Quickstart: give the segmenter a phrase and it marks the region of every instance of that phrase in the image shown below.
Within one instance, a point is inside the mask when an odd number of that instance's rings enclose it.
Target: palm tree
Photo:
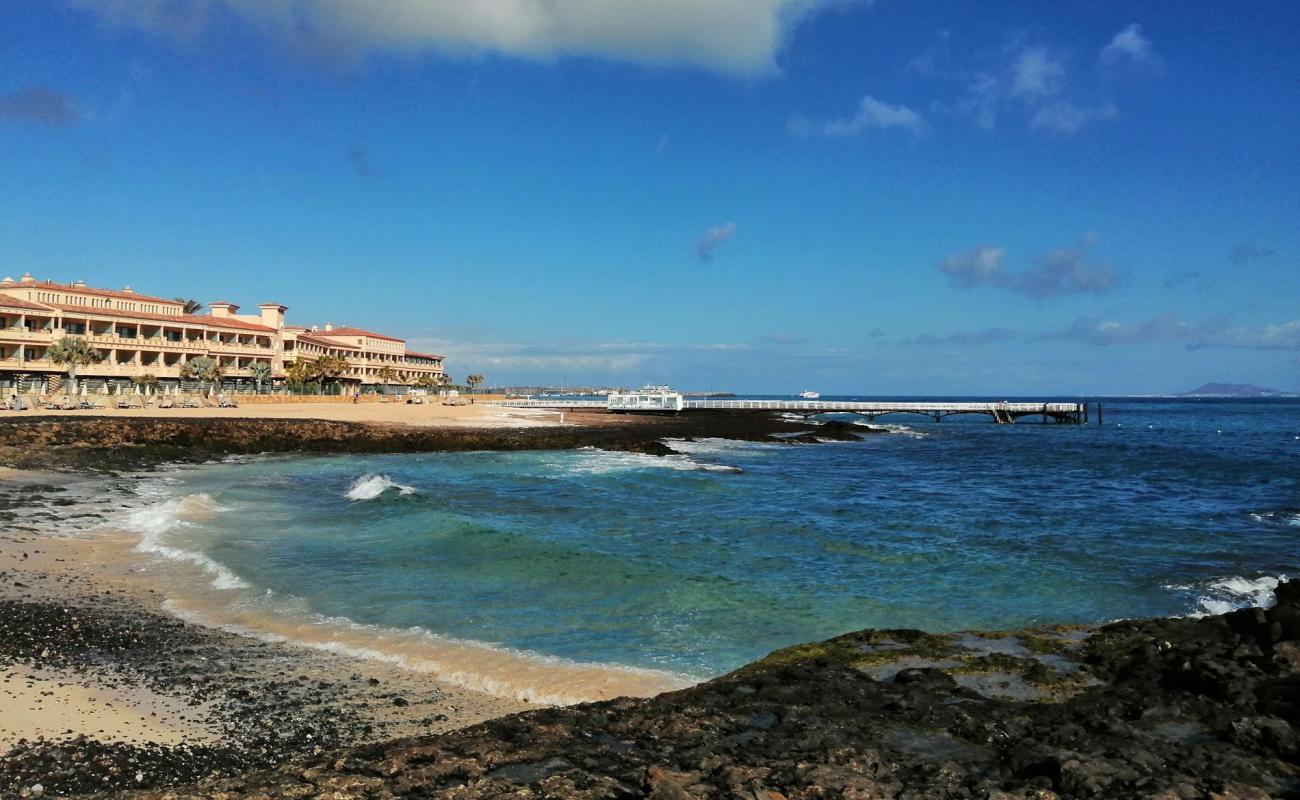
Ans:
[[[487,380],[483,374],[471,374],[466,378],[466,382],[471,392],[475,390]]]
[[[400,380],[400,375],[397,370],[390,366],[384,366],[376,372],[375,376],[385,387],[384,394],[386,394],[387,385]]]
[[[206,356],[198,356],[185,362],[180,369],[180,376],[185,379],[199,381],[201,390],[207,384],[213,384],[220,380],[224,372],[224,368],[216,360]]]
[[[249,371],[255,381],[256,387],[256,391],[260,394],[262,390],[263,383],[270,380],[273,374],[272,368],[270,364],[263,362],[256,362],[249,366]]]
[[[411,382],[416,386],[427,391],[434,389],[439,385],[437,378],[428,374],[421,374],[413,378]]]
[[[294,361],[285,369],[286,380],[290,385],[302,387],[313,378],[313,372],[311,363],[304,361]]]
[[[76,382],[77,373],[81,368],[100,363],[104,358],[103,354],[90,346],[84,338],[73,336],[66,336],[53,343],[48,352],[48,357],[53,363],[65,367],[69,380],[69,394],[75,394],[77,389]]]
[[[184,304],[183,311],[184,314],[189,315],[197,314],[204,306],[204,304],[192,299],[181,298],[175,298],[175,300]]]
[[[151,394],[153,389],[160,385],[160,381],[153,373],[145,373],[145,374],[133,377],[132,381],[136,386],[145,391],[146,394]]]
[[[350,369],[350,364],[344,356],[325,355],[317,358],[312,362],[312,368],[313,374],[323,387],[326,380],[336,380]]]

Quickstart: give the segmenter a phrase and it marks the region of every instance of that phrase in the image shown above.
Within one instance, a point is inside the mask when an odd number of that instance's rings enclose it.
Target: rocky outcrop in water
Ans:
[[[1277,606],[1200,619],[1158,619],[1118,623],[1095,629],[1044,628],[1021,632],[937,635],[908,630],[865,631],[783,651],[704,685],[646,700],[621,700],[514,715],[445,735],[361,747],[193,788],[116,794],[111,797],[162,800],[329,797],[334,798],[743,798],[750,800],[793,798],[1267,798],[1300,796],[1300,581],[1279,586]]]
[[[295,452],[310,453],[402,453],[485,450],[551,450],[589,447],[663,455],[674,452],[662,439],[708,437],[771,442],[773,434],[801,434],[815,430],[818,438],[849,441],[874,432],[866,427],[834,423],[816,426],[776,418],[764,413],[701,413],[675,417],[615,416],[600,414],[570,414],[577,424],[558,427],[509,428],[425,427],[317,420],[178,418],[140,417],[0,418],[0,464],[24,469],[79,468],[125,470],[145,468],[164,462],[194,462],[234,455]]]

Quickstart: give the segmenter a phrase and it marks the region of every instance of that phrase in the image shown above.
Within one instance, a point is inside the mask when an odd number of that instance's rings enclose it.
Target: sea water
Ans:
[[[392,660],[458,676],[468,685],[551,702],[663,688],[722,673],[777,648],[868,627],[909,627],[936,631],[1218,612],[1267,599],[1279,579],[1300,573],[1300,403],[1293,401],[1173,401],[1107,400],[1105,425],[995,425],[983,418],[903,421],[854,443],[794,444],[713,440],[668,443],[683,454],[665,457],[595,450],[254,458],[162,472],[139,480],[139,503],[117,522],[138,537],[138,558],[161,572],[182,565],[188,578],[168,589],[178,612],[345,652]],[[640,676],[641,688],[612,684],[603,693],[590,681],[548,694],[558,674],[590,667]]]

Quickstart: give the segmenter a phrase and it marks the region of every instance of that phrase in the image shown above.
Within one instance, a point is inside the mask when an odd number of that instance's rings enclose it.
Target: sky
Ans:
[[[668,383],[687,390],[1010,396],[1178,392],[1212,380],[1300,390],[1300,49],[1300,3],[961,3],[911,0],[203,0],[4,0],[0,11],[0,272],[244,305],[284,302],[292,323],[366,326],[407,338],[412,349],[442,353],[453,377],[482,372],[492,385]]]

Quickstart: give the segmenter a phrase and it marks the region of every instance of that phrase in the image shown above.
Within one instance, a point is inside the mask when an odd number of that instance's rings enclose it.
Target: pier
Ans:
[[[562,411],[603,410],[615,413],[678,413],[708,411],[741,412],[778,412],[808,417],[826,414],[852,414],[871,420],[887,415],[904,414],[926,416],[938,422],[949,416],[962,415],[986,415],[998,424],[1010,424],[1027,417],[1044,423],[1087,424],[1095,410],[1097,421],[1101,420],[1101,405],[1081,402],[946,402],[781,400],[707,399],[689,399],[675,396],[675,404],[667,407],[618,407],[610,400],[525,399],[493,401],[489,405],[518,408],[535,408]]]

